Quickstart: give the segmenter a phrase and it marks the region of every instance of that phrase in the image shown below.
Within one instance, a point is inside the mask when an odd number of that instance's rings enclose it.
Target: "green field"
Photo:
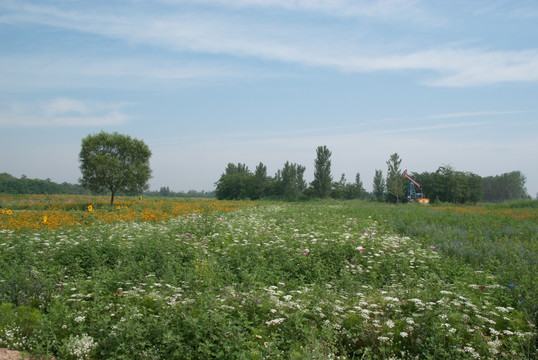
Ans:
[[[536,359],[538,234],[536,201],[509,205],[471,207],[397,206],[360,201],[299,203],[264,203],[237,211],[196,213],[158,222],[97,222],[90,225],[28,231],[0,230],[0,346],[63,359],[386,359],[390,358],[455,359],[491,358]]]

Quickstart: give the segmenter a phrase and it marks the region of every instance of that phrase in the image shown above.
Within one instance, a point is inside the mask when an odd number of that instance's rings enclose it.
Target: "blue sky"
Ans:
[[[457,1],[383,0],[92,0],[0,0],[0,172],[75,184],[80,176],[78,157],[82,137],[102,131],[123,133],[145,141],[153,152],[151,189],[167,186],[176,191],[211,190],[228,163],[246,163],[252,171],[262,161],[272,176],[287,160],[306,166],[306,181],[312,181],[316,146],[325,145],[332,151],[332,174],[337,181],[343,172],[350,183],[359,172],[368,191],[376,168],[386,173],[386,162],[395,151],[402,157],[402,168],[412,172],[435,171],[439,166],[448,165],[486,177],[520,169],[527,178],[527,191],[534,197],[538,192],[538,2],[493,0]]]

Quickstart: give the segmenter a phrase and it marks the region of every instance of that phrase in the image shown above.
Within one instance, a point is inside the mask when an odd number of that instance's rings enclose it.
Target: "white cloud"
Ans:
[[[426,85],[447,87],[488,85],[503,82],[519,82],[538,81],[538,48],[506,51],[478,48],[455,48],[451,45],[440,45],[434,48],[416,49],[383,50],[383,38],[362,39],[360,43],[355,38],[343,35],[338,31],[327,31],[322,25],[290,23],[260,23],[256,20],[242,17],[230,18],[223,15],[203,13],[170,13],[165,15],[153,13],[142,14],[126,11],[121,15],[110,15],[88,11],[84,13],[43,6],[13,6],[11,16],[2,20],[9,22],[31,22],[96,34],[134,44],[150,45],[180,54],[197,53],[267,60],[313,67],[331,68],[347,72],[412,71],[420,70],[430,72],[429,79],[423,81]],[[380,1],[372,5],[376,10],[371,9],[363,2],[357,5],[349,1],[315,1],[311,3],[304,1],[280,1],[242,0],[239,4],[301,8],[342,9],[350,8],[375,13],[395,6],[393,1]],[[175,76],[180,78],[186,74],[174,65],[164,72],[148,66],[141,70],[157,76]],[[212,1],[230,5],[230,1]],[[123,73],[120,63],[117,73]]]
[[[67,98],[57,98],[47,102],[33,103],[17,103],[11,104],[9,109],[4,111],[0,111],[0,128],[31,127],[91,127],[118,126],[126,123],[131,118],[119,110],[126,104],[122,103],[108,103],[85,101]]]
[[[231,8],[260,8],[267,9],[271,8],[298,11],[305,11],[326,14],[331,16],[344,17],[365,17],[383,20],[393,20],[400,21],[403,19],[433,24],[434,19],[437,24],[442,20],[424,10],[419,1],[413,0],[301,0],[160,0],[162,3],[178,5],[188,3],[193,3],[198,4],[202,3],[216,5]]]
[[[68,113],[78,113],[85,114],[89,112],[88,106],[83,102],[79,100],[72,99],[66,98],[58,98],[43,106],[46,113],[52,116]]]

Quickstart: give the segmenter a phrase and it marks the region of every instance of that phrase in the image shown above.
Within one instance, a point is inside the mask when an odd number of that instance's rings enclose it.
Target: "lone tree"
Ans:
[[[314,180],[312,181],[311,186],[312,186],[314,195],[323,198],[327,198],[329,195],[332,188],[331,162],[330,158],[332,154],[330,150],[325,146],[319,146],[316,150],[317,156],[315,160]]]
[[[384,180],[382,170],[376,168],[375,173],[373,180],[373,193],[376,201],[380,202],[381,201],[382,201],[385,194],[386,185]]]
[[[355,188],[354,198],[362,199],[364,198],[366,194],[366,190],[364,189],[362,179],[361,181],[360,173],[357,173],[355,179],[355,184],[353,184]]]
[[[386,187],[387,193],[391,195],[396,198],[396,203],[399,203],[400,197],[405,196],[405,182],[401,172],[400,165],[402,161],[397,153],[395,153],[390,156],[390,159],[386,162],[388,167],[387,174],[386,183]]]
[[[103,131],[95,135],[89,135],[83,139],[79,158],[82,177],[79,181],[81,185],[92,191],[99,192],[106,190],[111,192],[111,205],[113,205],[115,195],[119,192],[131,195],[139,194],[149,188],[148,181],[151,176],[149,161],[151,154],[149,147],[142,141],[129,136],[116,133],[107,133]]]

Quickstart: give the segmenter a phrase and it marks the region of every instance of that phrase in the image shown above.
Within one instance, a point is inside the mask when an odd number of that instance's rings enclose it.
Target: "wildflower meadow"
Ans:
[[[119,198],[115,207],[106,206],[106,199],[47,197],[3,197],[0,218],[0,346],[25,351],[36,356],[64,359],[247,359],[536,359],[538,212],[535,205],[511,207],[438,207],[413,204],[395,206],[359,201],[326,201],[297,203],[178,200]]]

